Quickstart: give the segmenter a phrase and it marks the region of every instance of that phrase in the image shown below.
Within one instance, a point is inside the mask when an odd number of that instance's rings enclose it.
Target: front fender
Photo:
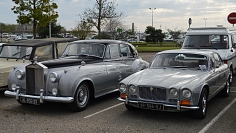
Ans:
[[[86,74],[85,72],[78,70],[73,69],[66,71],[61,75],[60,80],[58,85],[59,85],[60,94],[64,96],[71,96],[73,97],[76,91],[76,90],[83,81],[89,81],[93,83],[91,78],[91,74]]]

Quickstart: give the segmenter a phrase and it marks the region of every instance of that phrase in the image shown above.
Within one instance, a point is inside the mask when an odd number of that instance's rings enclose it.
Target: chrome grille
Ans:
[[[40,89],[44,89],[44,68],[36,64],[33,64],[26,66],[26,94],[31,95],[39,95],[40,93]]]
[[[166,90],[167,89],[158,87],[146,86],[139,86],[139,94],[140,98],[148,100],[160,100],[165,101],[166,99]]]

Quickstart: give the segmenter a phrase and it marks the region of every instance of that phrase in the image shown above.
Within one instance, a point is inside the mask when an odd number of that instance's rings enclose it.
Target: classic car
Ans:
[[[27,65],[18,66],[10,73],[8,83],[8,90],[3,93],[7,96],[11,96],[16,97],[17,101],[22,104],[33,104],[38,105],[47,102],[56,102],[67,103],[70,110],[77,111],[82,111],[87,107],[90,100],[118,90],[118,85],[121,80],[130,75],[141,70],[148,68],[149,63],[141,59],[138,55],[136,48],[131,44],[126,42],[113,40],[81,40],[68,44],[63,53],[61,58],[53,60],[40,62],[32,62],[31,64]]]
[[[13,71],[13,67],[17,65],[24,64],[29,64],[33,58],[37,58],[38,61],[43,61],[47,60],[54,59],[61,57],[63,51],[68,43],[74,41],[79,40],[77,39],[54,38],[48,38],[46,39],[38,39],[26,40],[16,41],[11,43],[7,43],[2,45],[2,50],[0,54],[0,90],[6,90],[7,88],[8,82],[7,84],[9,74],[12,69]]]
[[[218,94],[220,94],[225,97],[228,97],[230,93],[229,78],[230,78],[229,69],[228,65],[224,63],[218,53],[212,51],[190,50],[183,50],[169,50],[157,53],[154,58],[149,68],[131,75],[121,81],[119,84],[120,97],[118,99],[119,101],[124,102],[127,109],[132,110],[139,108],[146,109],[164,111],[192,111],[193,116],[200,119],[204,119],[206,115],[208,101]]]

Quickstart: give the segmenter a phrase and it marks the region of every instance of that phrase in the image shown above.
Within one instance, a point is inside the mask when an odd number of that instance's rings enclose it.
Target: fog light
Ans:
[[[16,90],[17,86],[16,84],[12,84],[11,88],[14,92]]]
[[[58,92],[57,88],[53,88],[52,90],[52,94],[56,96]]]

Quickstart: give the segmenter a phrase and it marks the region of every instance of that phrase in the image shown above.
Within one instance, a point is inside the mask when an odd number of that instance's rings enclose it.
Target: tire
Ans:
[[[202,90],[198,105],[199,107],[199,109],[195,110],[194,109],[192,113],[193,117],[200,119],[204,119],[206,117],[207,109],[207,91],[204,87],[203,90]]]
[[[226,84],[223,90],[220,91],[220,95],[223,97],[229,97],[230,93],[230,80],[229,78],[226,82]]]
[[[125,104],[126,109],[131,111],[136,110],[136,108],[127,104]]]
[[[231,67],[230,69],[229,82],[231,86],[233,79],[233,71]]]
[[[74,101],[68,104],[67,105],[70,110],[75,111],[77,112],[82,111],[86,109],[89,103],[90,99],[90,94],[89,85],[87,83],[83,83],[80,85],[79,86],[75,93],[74,97]]]

